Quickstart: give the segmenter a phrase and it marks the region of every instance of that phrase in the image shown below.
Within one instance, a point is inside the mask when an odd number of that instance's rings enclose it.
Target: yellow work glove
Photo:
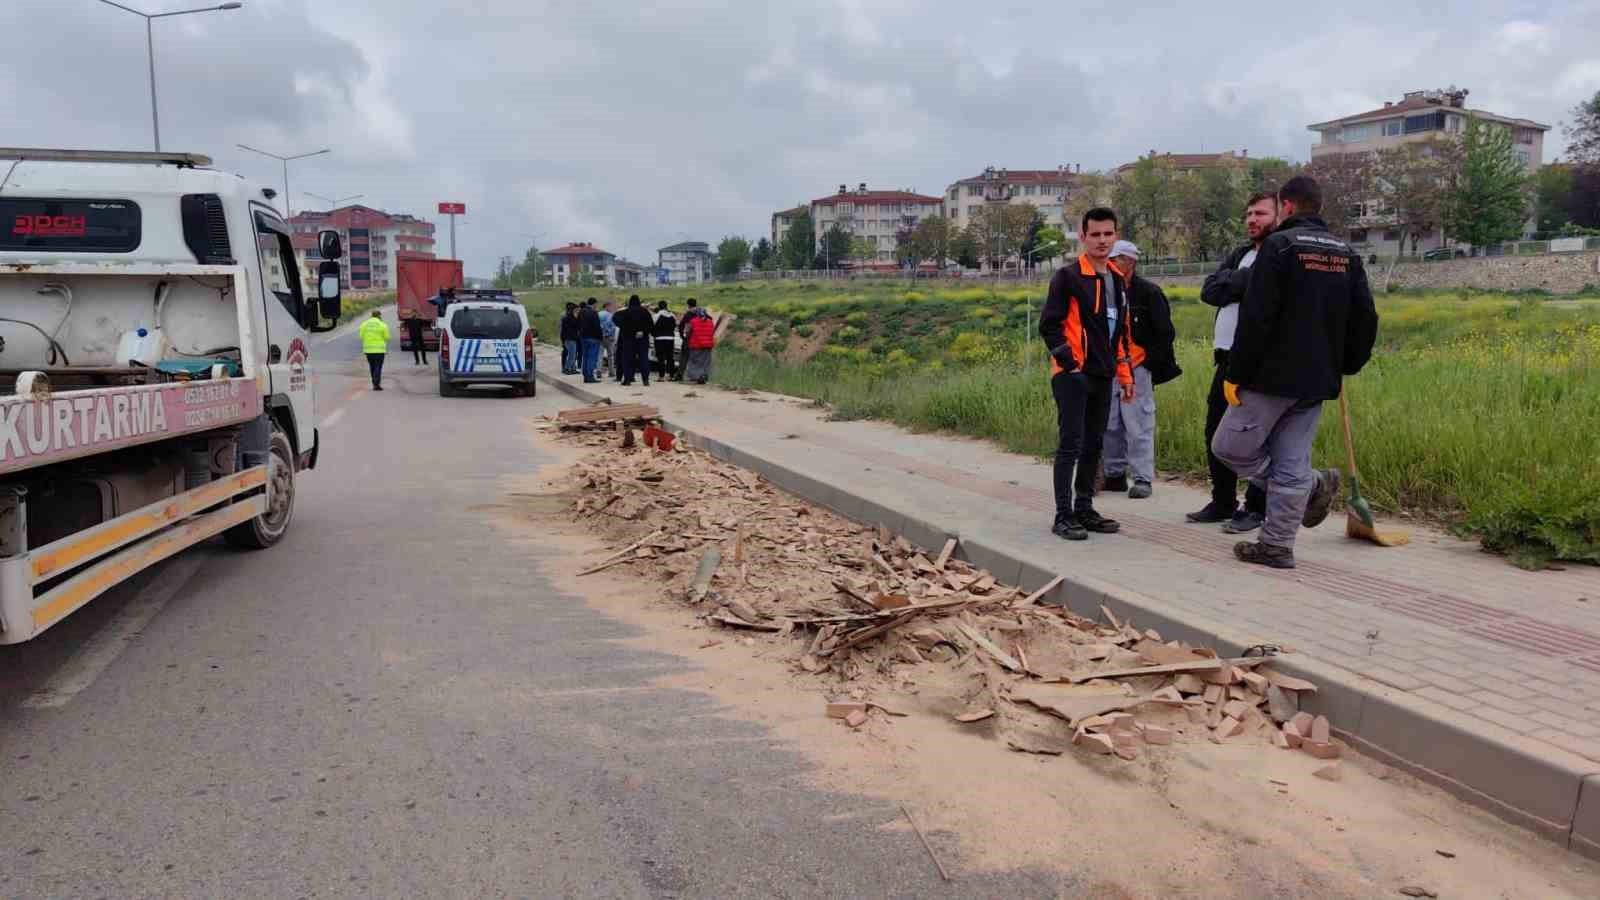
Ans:
[[[1224,380],[1223,385],[1223,394],[1228,404],[1232,406],[1237,406],[1241,405],[1241,401],[1238,396],[1238,386],[1231,382]]]

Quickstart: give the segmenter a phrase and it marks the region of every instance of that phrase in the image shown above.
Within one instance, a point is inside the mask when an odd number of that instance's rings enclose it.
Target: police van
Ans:
[[[508,290],[457,290],[455,299],[447,305],[436,324],[440,337],[438,359],[439,395],[445,397],[454,396],[460,388],[476,384],[510,386],[516,396],[534,396],[536,392],[534,342],[536,334],[529,324],[525,309]]]

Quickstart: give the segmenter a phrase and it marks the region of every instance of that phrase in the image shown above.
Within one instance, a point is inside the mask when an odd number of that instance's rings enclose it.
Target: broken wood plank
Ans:
[[[950,876],[940,861],[933,848],[920,828],[912,817],[907,807],[902,803],[902,811],[918,836],[936,867],[943,881],[951,881]]]
[[[883,634],[901,625],[915,617],[916,613],[905,613],[901,610],[901,614],[879,625],[859,631],[835,646],[816,652],[816,656],[826,658],[841,650],[850,648],[865,641]]]
[[[1025,703],[1054,714],[1076,727],[1081,721],[1109,712],[1125,710],[1146,702],[1147,698],[1140,696],[1130,697],[1121,693],[1088,694],[1074,693],[1060,686],[1030,682],[1020,682],[1011,686],[1010,697],[1013,701]]]
[[[942,572],[950,560],[952,554],[956,548],[958,541],[956,538],[948,538],[933,564],[936,569]]]
[[[1021,672],[1026,671],[1020,662],[973,628],[963,622],[956,622],[956,628],[977,646],[986,652],[1002,666],[1012,671]]]
[[[627,554],[664,535],[664,530],[657,530],[644,538],[615,552],[598,564],[576,574],[582,576],[596,572],[626,560]]]
[[[1192,661],[1132,668],[1117,668],[1096,672],[1074,672],[1064,676],[1067,681],[1076,684],[1095,679],[1112,679],[1165,674],[1219,670],[1224,664],[1221,660],[1198,658]]]
[[[708,620],[730,627],[769,632],[780,632],[784,630],[784,625],[766,623],[748,622],[730,615],[719,614],[708,615]]]
[[[1014,606],[1026,606],[1033,605],[1046,594],[1064,582],[1064,576],[1058,575],[1040,588],[1017,602]]]
[[[995,712],[992,708],[984,708],[962,712],[954,716],[955,721],[962,723],[972,723],[984,720],[994,716]]]

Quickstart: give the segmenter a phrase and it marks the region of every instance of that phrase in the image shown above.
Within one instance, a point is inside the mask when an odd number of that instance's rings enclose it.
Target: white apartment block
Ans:
[[[714,279],[713,272],[714,253],[707,242],[687,241],[658,249],[658,267],[667,271],[667,283],[673,286],[690,285],[709,283]]]
[[[862,236],[877,250],[876,264],[894,264],[899,233],[912,229],[923,219],[943,215],[943,199],[903,190],[869,191],[863,182],[854,192],[842,183],[837,193],[811,202],[810,209],[816,236],[820,247],[823,235],[836,223],[853,236]]]
[[[1063,210],[1072,187],[1074,174],[1071,166],[1059,166],[1053,169],[1019,170],[991,167],[978,175],[955,182],[945,191],[944,202],[947,217],[958,229],[969,226],[980,209],[987,204],[1032,205],[1042,214],[1047,225],[1058,227],[1069,237],[1076,235],[1076,223],[1065,222]]]

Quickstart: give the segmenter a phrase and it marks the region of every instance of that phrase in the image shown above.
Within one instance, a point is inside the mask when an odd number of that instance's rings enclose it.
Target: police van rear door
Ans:
[[[453,344],[457,349],[452,361],[452,370],[459,374],[521,374],[525,372],[522,343],[524,321],[517,308],[504,305],[486,305],[470,304],[453,311],[450,322]]]

